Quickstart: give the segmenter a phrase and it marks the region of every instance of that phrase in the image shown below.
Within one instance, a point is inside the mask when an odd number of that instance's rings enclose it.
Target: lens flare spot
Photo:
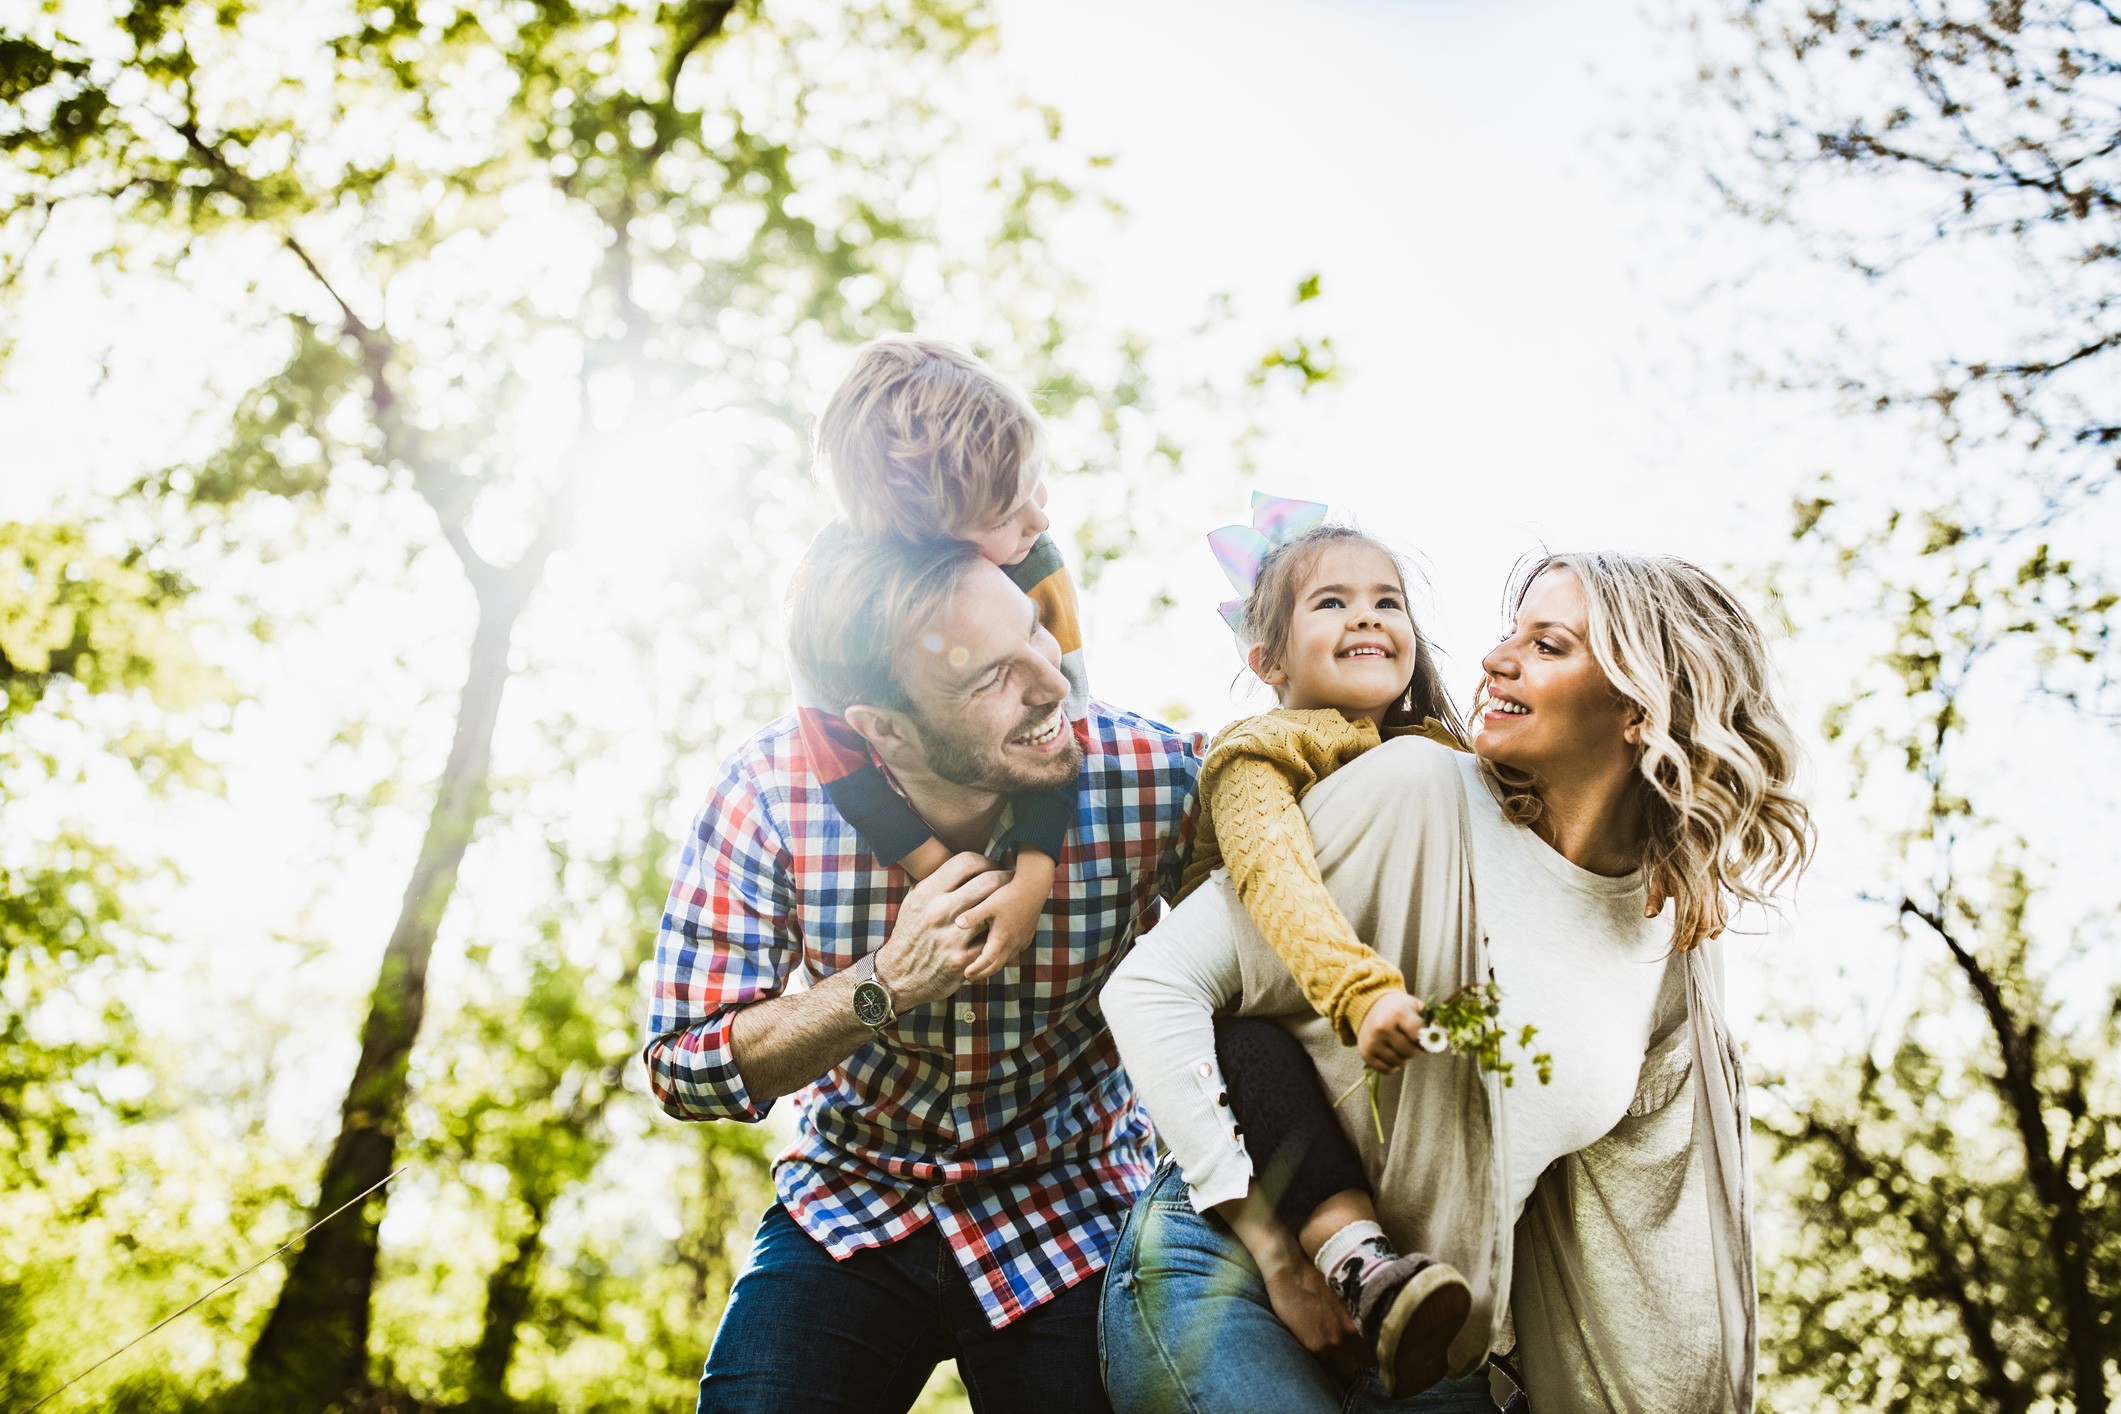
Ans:
[[[961,645],[952,648],[949,652],[947,661],[954,668],[963,668],[968,664],[970,655],[967,649]]]
[[[922,637],[920,641],[923,648],[928,651],[938,653],[942,651],[943,643],[939,636],[934,634],[927,634]]]

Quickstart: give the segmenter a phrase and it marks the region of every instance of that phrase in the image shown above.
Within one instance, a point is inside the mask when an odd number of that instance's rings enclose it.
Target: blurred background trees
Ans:
[[[207,435],[119,488],[77,496],[78,522],[6,527],[0,545],[6,800],[4,1169],[10,1250],[0,1288],[0,1400],[26,1403],[89,1354],[409,1165],[408,1174],[302,1244],[278,1285],[263,1277],[172,1338],[177,1354],[115,1377],[134,1406],[644,1408],[686,1404],[744,1240],[770,1195],[760,1132],[657,1120],[638,1076],[639,976],[660,919],[680,782],[785,703],[775,628],[785,571],[829,510],[807,471],[807,424],[840,365],[831,349],[914,324],[970,343],[1034,391],[1056,434],[1053,474],[1105,483],[1075,546],[1086,577],[1158,527],[1154,481],[1182,471],[1140,340],[1079,329],[1083,291],[1048,249],[1057,222],[1099,212],[1092,167],[1060,146],[1061,119],[978,77],[994,33],[976,7],[928,3],[252,3],[140,3],[20,11],[0,32],[1,270],[16,300],[88,267],[118,302],[197,295],[234,350],[175,393]],[[139,880],[167,870],[63,824],[58,783],[115,756],[151,785],[213,788],[186,695],[218,694],[224,729],[302,666],[283,643],[369,662],[383,687],[315,722],[332,830],[321,856],[407,876],[371,983],[335,1124],[272,1122],[344,1024],[330,1009],[174,1020],[163,964],[211,941],[160,935]],[[1300,393],[1331,376],[1329,352],[1294,340],[1232,377],[1230,437],[1285,367]],[[183,633],[194,586],[212,586],[220,646],[250,672],[219,679]],[[284,940],[314,982],[323,964],[300,931]],[[484,884],[472,916],[452,903],[468,869]],[[205,1030],[224,1048],[216,1066],[187,1051]]]
[[[1850,295],[1824,338],[1799,356],[1754,360],[1753,372],[1793,394],[1826,392],[1851,419],[1885,429],[1891,466],[1840,467],[1797,499],[1791,544],[1772,578],[1802,642],[1839,643],[1854,683],[1827,705],[1823,731],[1856,804],[1884,847],[1869,897],[1880,927],[1900,933],[1906,998],[1853,1054],[1814,1053],[1770,1076],[1758,1123],[1775,1231],[1762,1271],[1769,1398],[1775,1409],[2106,1411],[2121,1394],[2121,1054],[2121,994],[2113,966],[2112,793],[2103,789],[2115,719],[2115,578],[2121,270],[2121,16],[2102,3],[1768,3],[1711,15],[1700,26],[1705,115],[1729,141],[1711,164],[1730,209],[1782,236],[1793,264],[1814,260]],[[1790,1019],[1798,1036],[1827,1037],[1832,998],[1815,998]]]

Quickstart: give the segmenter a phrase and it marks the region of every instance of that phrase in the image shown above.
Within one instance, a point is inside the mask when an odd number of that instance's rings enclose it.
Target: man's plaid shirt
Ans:
[[[796,1220],[837,1258],[898,1239],[936,1220],[996,1328],[1101,1269],[1150,1170],[1147,1124],[1105,1024],[1097,993],[1111,970],[1176,890],[1197,817],[1198,739],[1093,701],[1075,824],[1066,837],[1041,932],[1007,970],[910,1012],[798,1095],[799,1137],[774,1170],[778,1196]],[[748,1096],[729,1045],[735,1009],[780,994],[796,966],[814,983],[885,944],[910,877],[872,856],[824,795],[792,715],[763,729],[729,758],[686,843],[658,940],[645,1061],[656,1098],[676,1118],[760,1120],[767,1111]]]

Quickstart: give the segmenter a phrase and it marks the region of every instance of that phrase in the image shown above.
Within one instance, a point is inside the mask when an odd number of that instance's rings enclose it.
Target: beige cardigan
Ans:
[[[1722,1017],[1720,967],[1712,944],[1671,958],[1635,1097],[1626,1118],[1602,1139],[1548,1167],[1513,1230],[1507,1219],[1507,1090],[1459,1056],[1423,1057],[1381,1085],[1382,1145],[1360,1088],[1340,1106],[1340,1120],[1370,1174],[1384,1226],[1400,1250],[1425,1250],[1459,1267],[1473,1288],[1474,1308],[1450,1355],[1454,1375],[1475,1370],[1491,1351],[1511,1354],[1537,1413],[1749,1414],[1753,1407],[1757,1324],[1746,1166],[1746,1106],[1741,1064]],[[1221,877],[1186,900],[1140,942],[1101,994],[1109,1024],[1160,1138],[1184,1170],[1198,1209],[1243,1194],[1252,1166],[1225,1105],[1214,1061],[1212,1013],[1278,1016],[1305,1045],[1331,1095],[1357,1087],[1363,1063],[1316,1013]],[[1472,761],[1428,740],[1402,739],[1367,752],[1312,788],[1304,803],[1324,881],[1347,921],[1402,970],[1416,995],[1441,996],[1490,970],[1473,898],[1468,790],[1486,789]]]

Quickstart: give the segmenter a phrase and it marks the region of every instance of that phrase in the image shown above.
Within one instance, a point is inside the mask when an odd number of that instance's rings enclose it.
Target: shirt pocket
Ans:
[[[1020,1008],[1027,1034],[1035,1035],[1065,1024],[1092,1000],[1137,933],[1140,901],[1150,886],[1122,860],[1084,861],[1065,865],[1059,870],[1038,937],[999,979]]]

